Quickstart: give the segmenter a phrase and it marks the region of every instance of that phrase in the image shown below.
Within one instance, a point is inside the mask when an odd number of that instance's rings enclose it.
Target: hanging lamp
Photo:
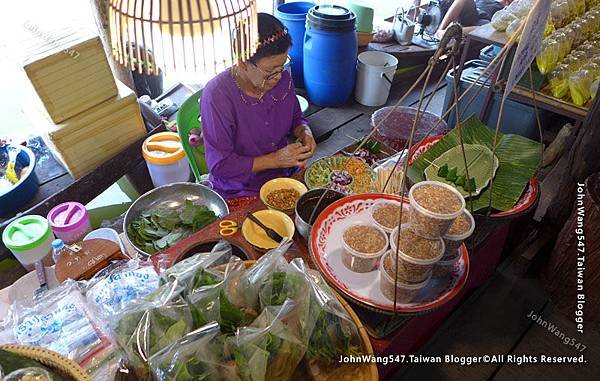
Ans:
[[[235,63],[238,59],[247,60],[255,53],[258,43],[256,0],[109,0],[109,21],[112,52],[118,62],[135,71],[158,75],[161,71],[168,72],[191,72],[216,73]]]

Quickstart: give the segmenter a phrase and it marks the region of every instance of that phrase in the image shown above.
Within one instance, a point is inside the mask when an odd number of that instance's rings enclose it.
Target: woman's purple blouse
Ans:
[[[204,140],[206,161],[209,169],[211,181],[215,190],[225,198],[257,195],[262,185],[272,178],[290,176],[297,168],[275,169],[252,173],[253,158],[279,150],[288,144],[288,137],[296,127],[307,123],[300,108],[289,72],[284,71],[278,84],[263,96],[262,102],[243,93],[237,86],[231,75],[231,69],[227,69],[208,82],[203,91],[200,102],[201,110],[201,121]]]

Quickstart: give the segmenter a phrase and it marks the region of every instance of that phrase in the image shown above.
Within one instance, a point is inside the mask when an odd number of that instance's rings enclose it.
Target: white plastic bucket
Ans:
[[[355,98],[357,102],[367,106],[379,106],[384,105],[387,101],[393,79],[398,63],[398,59],[388,53],[373,51],[367,51],[358,55],[357,72],[357,78],[355,92]]]

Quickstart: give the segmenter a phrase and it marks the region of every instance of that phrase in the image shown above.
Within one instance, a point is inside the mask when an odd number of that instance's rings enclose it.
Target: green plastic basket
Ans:
[[[201,124],[199,120],[200,112],[200,107],[199,100],[202,93],[202,89],[189,97],[181,106],[178,111],[176,121],[181,142],[197,183],[200,181],[200,175],[209,173],[205,158],[205,149],[203,145],[196,147],[192,147],[189,143],[189,132],[195,128],[201,128]]]

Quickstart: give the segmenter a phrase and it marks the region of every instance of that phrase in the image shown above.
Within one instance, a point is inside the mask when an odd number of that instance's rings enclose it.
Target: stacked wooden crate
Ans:
[[[109,66],[100,38],[85,31],[67,28],[57,31],[38,31],[25,47],[27,52],[24,68],[43,107],[32,108],[27,112],[35,125],[40,128],[43,137],[74,178],[80,178],[121,151],[144,135],[145,129],[135,94],[125,86],[115,81]]]

